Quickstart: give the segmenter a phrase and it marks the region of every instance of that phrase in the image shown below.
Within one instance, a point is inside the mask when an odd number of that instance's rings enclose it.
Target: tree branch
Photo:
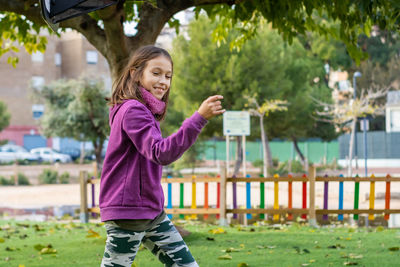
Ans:
[[[12,12],[23,15],[29,20],[38,25],[42,26],[46,26],[46,24],[41,15],[40,8],[38,1],[31,0],[27,1],[19,0],[16,1],[0,0],[0,12]]]
[[[117,64],[111,68],[112,74],[113,76],[120,72],[125,64],[126,60],[129,59],[130,52],[131,50],[128,45],[128,38],[124,32],[124,27],[123,23],[125,19],[125,15],[123,7],[123,2],[120,2],[116,5],[114,5],[102,10],[99,10],[98,13],[103,22],[104,26],[105,39],[107,50],[104,56],[108,59],[109,63],[113,63]]]
[[[104,31],[98,26],[97,21],[92,18],[89,15],[85,14],[80,16],[70,19],[64,21],[60,23],[60,27],[65,28],[70,28],[75,30],[83,34],[86,38],[101,54],[107,58],[107,52],[106,39]]]

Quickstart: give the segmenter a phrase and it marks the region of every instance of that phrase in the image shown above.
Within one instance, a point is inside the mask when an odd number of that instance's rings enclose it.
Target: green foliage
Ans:
[[[0,176],[0,185],[6,186],[13,185],[14,185],[14,180],[13,178],[9,179],[6,178],[2,176]]]
[[[54,170],[50,169],[44,169],[40,175],[39,176],[39,180],[40,184],[57,184],[58,172]]]
[[[1,100],[0,102],[0,132],[9,125],[10,117],[11,116],[7,111],[7,106]]]
[[[331,1],[326,0],[318,1],[275,1],[266,3],[262,0],[246,1],[230,6],[224,4],[203,6],[196,8],[197,14],[202,10],[205,10],[208,16],[214,20],[219,17],[223,17],[223,27],[218,27],[215,31],[214,38],[218,40],[226,40],[227,32],[235,27],[240,23],[244,24],[251,21],[256,17],[263,17],[276,29],[282,34],[283,38],[291,44],[298,34],[306,34],[306,32],[315,32],[323,36],[330,36],[342,40],[345,44],[350,55],[358,61],[363,57],[362,49],[357,48],[357,40],[360,33],[365,33],[368,37],[371,31],[372,25],[377,25],[382,28],[396,29],[400,11],[400,7],[393,1],[379,2],[381,1],[337,1],[333,6]],[[249,28],[241,33],[237,38],[245,38],[253,35],[252,27]],[[339,22],[337,26],[326,23],[326,19],[331,19]],[[255,20],[259,24],[261,20]],[[256,24],[253,20],[252,25]]]
[[[19,43],[24,45],[26,51],[30,54],[37,51],[44,52],[46,47],[47,42],[47,38],[44,36],[39,36],[39,34],[41,27],[38,25],[27,20],[26,17],[20,15],[13,12],[2,12],[2,14],[0,17],[0,31],[1,35],[0,42],[0,58],[3,54],[8,53],[8,57],[7,62],[15,67],[18,62],[18,57],[14,54],[19,52],[19,47],[15,44]]]
[[[40,120],[44,135],[48,137],[54,136],[63,137],[68,137],[84,141],[91,141],[95,149],[99,149],[101,151],[104,141],[107,137],[110,129],[108,122],[108,107],[105,100],[109,93],[104,89],[103,83],[97,79],[87,77],[76,80],[61,80],[55,81],[43,87],[42,91],[35,91],[36,97],[45,103],[46,111]]]
[[[257,168],[262,168],[263,166],[264,161],[261,159],[257,159],[259,160],[254,160],[252,163],[253,166]]]
[[[305,171],[300,161],[293,160],[291,161],[286,161],[281,163],[276,167],[275,167],[270,170],[269,171],[270,175],[277,174],[278,174],[281,176],[285,176],[289,174],[290,173],[304,173]]]
[[[22,173],[18,173],[18,185],[30,185],[29,178],[28,180],[27,176]]]
[[[18,185],[30,185],[29,178],[28,180],[27,176],[22,173],[18,173],[17,180],[18,178]],[[12,176],[8,179],[2,176],[0,176],[0,185],[15,185],[15,180],[14,176]]]
[[[251,1],[221,1],[217,4],[206,4],[202,1],[183,1],[178,3],[148,0],[146,1],[123,1],[118,4],[115,13],[111,13],[114,9],[93,12],[84,18],[84,24],[78,23],[74,24],[60,23],[60,31],[73,27],[92,39],[92,44],[104,52],[104,41],[111,38],[115,31],[116,38],[121,38],[118,34],[123,31],[124,22],[132,22],[139,25],[137,36],[145,36],[152,39],[143,38],[143,43],[132,42],[132,47],[138,47],[144,44],[148,44],[148,40],[155,40],[154,31],[146,32],[148,28],[143,26],[153,24],[152,18],[156,16],[163,16],[168,17],[169,21],[159,20],[154,27],[160,29],[167,23],[179,33],[180,22],[173,15],[180,11],[194,6],[197,17],[203,10],[213,20],[219,20],[210,33],[215,42],[219,45],[229,43],[230,49],[240,50],[244,43],[256,36],[260,25],[268,23],[282,35],[285,40],[292,44],[298,35],[304,35],[311,31],[325,37],[332,37],[344,42],[348,52],[358,63],[365,55],[357,44],[360,34],[370,36],[374,25],[386,30],[398,30],[400,9],[397,1],[368,1],[364,0],[354,1],[331,1],[327,0],[311,1],[307,0],[295,1],[288,0],[274,1],[255,0]],[[46,45],[46,37],[39,37],[39,31],[49,29],[40,16],[40,8],[37,1],[29,1],[17,0],[2,4],[0,22],[0,55],[7,53],[9,63],[15,65],[18,61],[18,57],[14,53],[19,52],[15,42],[23,44],[28,52],[43,51]],[[106,49],[110,63],[115,63],[120,60],[118,53]],[[115,50],[128,50],[125,42],[120,42],[121,48]],[[238,33],[234,38],[229,38],[228,33],[233,30]],[[104,34],[106,38],[93,38],[94,35],[100,36]],[[104,32],[103,28],[112,29]],[[122,20],[118,14],[123,14]]]
[[[59,177],[59,183],[62,184],[68,184],[70,179],[70,174],[67,172],[63,172]]]
[[[173,107],[182,112],[187,116],[191,115],[204,99],[210,95],[219,94],[224,95],[223,106],[228,110],[243,110],[248,102],[244,96],[254,96],[259,104],[263,103],[267,100],[276,99],[286,100],[288,102],[287,111],[281,111],[273,113],[265,120],[267,127],[267,133],[270,138],[279,137],[291,138],[292,136],[303,137],[315,136],[330,140],[335,137],[334,129],[331,125],[315,122],[311,116],[315,109],[315,105],[311,100],[310,95],[322,100],[330,99],[330,90],[323,82],[324,76],[323,61],[313,55],[297,39],[293,39],[291,47],[284,42],[279,34],[266,25],[261,25],[258,30],[258,36],[244,44],[240,51],[230,52],[229,45],[222,45],[218,47],[209,39],[209,35],[215,25],[203,16],[199,16],[198,20],[191,23],[188,30],[190,39],[187,40],[180,36],[174,41],[174,87],[171,91],[171,96],[174,100]],[[210,121],[202,133],[203,137],[209,137],[221,134],[222,115]],[[252,120],[252,136],[259,136],[259,122]],[[226,37],[233,39],[239,33],[233,32]]]

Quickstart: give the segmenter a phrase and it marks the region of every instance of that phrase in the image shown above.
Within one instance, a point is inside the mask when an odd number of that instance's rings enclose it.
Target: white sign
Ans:
[[[224,135],[235,136],[244,136],[242,135],[249,136],[250,134],[250,116],[249,112],[245,111],[226,111],[223,115],[223,131]]]

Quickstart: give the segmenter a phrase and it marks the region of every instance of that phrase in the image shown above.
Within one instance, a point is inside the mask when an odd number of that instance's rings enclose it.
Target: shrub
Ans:
[[[39,176],[39,182],[42,184],[56,184],[57,182],[58,172],[51,169],[44,169],[42,173]]]
[[[254,160],[252,163],[253,166],[257,168],[259,168],[263,167],[263,160],[261,159],[256,159],[258,160]]]
[[[305,172],[302,165],[300,161],[292,160],[291,163],[288,161],[286,161],[280,164],[279,165],[277,168],[273,168],[273,169],[269,171],[270,176],[271,175],[275,174],[279,174],[280,176],[284,176],[288,175],[289,172],[294,173],[303,173]]]
[[[0,185],[6,186],[10,185],[14,185],[14,180],[13,178],[9,179],[6,178],[2,176],[0,176]]]
[[[273,166],[274,167],[278,167],[280,163],[279,158],[272,158]]]
[[[59,182],[62,184],[67,184],[69,183],[70,175],[68,172],[66,172],[62,173],[59,177]]]
[[[30,185],[29,179],[22,173],[18,173],[18,185]]]

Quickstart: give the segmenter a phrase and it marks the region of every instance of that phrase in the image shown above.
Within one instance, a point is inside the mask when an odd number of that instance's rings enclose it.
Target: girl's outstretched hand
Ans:
[[[215,95],[207,98],[200,106],[198,110],[198,113],[206,119],[208,120],[215,116],[216,116],[225,112],[225,109],[222,109],[221,101],[219,100],[224,99],[222,95]]]

